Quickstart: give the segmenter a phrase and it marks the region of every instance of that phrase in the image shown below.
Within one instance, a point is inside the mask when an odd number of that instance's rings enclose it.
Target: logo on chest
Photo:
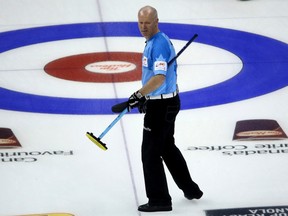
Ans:
[[[148,58],[144,56],[142,60],[142,66],[147,67],[148,67]]]

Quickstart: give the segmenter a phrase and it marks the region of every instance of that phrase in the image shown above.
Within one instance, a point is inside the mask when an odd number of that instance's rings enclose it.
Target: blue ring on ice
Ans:
[[[184,40],[188,41],[196,32],[199,36],[195,42],[205,44],[224,49],[238,56],[242,61],[243,67],[237,75],[223,82],[207,87],[195,90],[180,93],[182,104],[182,109],[192,109],[219,105],[248,99],[259,96],[278,90],[287,86],[288,78],[288,45],[280,41],[263,36],[247,32],[215,27],[184,24],[161,23],[160,28],[164,32],[172,39]],[[138,30],[137,22],[108,22],[106,23],[83,23],[40,27],[16,30],[0,33],[0,53],[29,45],[61,40],[81,38],[104,37],[141,37]],[[111,106],[127,99],[94,99],[51,97],[24,93],[11,90],[0,87],[0,109],[40,113],[61,114],[111,114]]]

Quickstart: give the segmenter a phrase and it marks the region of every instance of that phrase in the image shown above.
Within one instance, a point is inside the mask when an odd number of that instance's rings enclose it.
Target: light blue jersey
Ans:
[[[156,96],[162,94],[166,94],[171,93],[176,91],[177,87],[176,88],[177,82],[177,64],[175,60],[168,68],[168,63],[175,55],[175,50],[172,44],[167,36],[162,32],[158,32],[146,42],[146,45],[143,53],[142,62],[142,84],[144,85],[154,76],[159,74],[163,74],[166,78],[164,83],[157,89],[149,94],[149,96]]]

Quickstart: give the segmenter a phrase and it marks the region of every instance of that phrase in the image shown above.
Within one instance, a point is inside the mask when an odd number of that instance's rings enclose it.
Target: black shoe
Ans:
[[[195,199],[199,199],[203,196],[203,192],[201,190],[197,193],[193,194],[186,194],[184,193],[185,198],[187,198],[189,200]]]
[[[150,205],[148,202],[147,204],[141,205],[138,207],[138,211],[145,212],[149,212],[164,211],[172,211],[172,206],[170,205]]]

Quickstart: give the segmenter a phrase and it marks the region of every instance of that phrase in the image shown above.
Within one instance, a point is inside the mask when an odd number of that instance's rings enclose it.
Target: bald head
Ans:
[[[158,19],[158,15],[157,11],[154,7],[150,6],[145,6],[141,8],[138,13],[138,17],[141,16],[143,16],[144,15],[153,17],[154,19]]]
[[[138,13],[138,26],[141,33],[147,40],[150,38],[159,31],[158,26],[158,14],[156,9],[150,6],[145,6],[140,9]]]

